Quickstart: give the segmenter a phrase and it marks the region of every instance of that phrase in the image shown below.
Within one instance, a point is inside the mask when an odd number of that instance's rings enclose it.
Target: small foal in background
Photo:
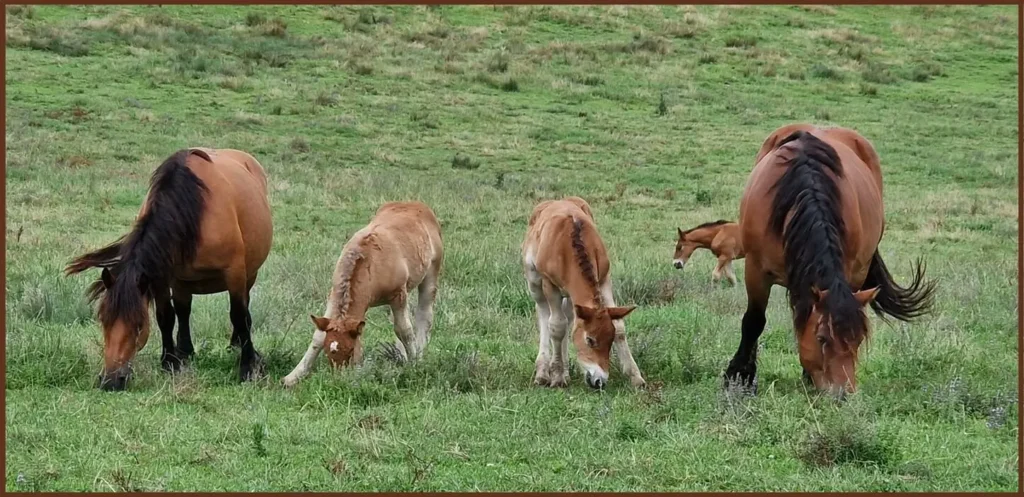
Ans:
[[[716,257],[718,262],[712,273],[712,280],[716,283],[721,280],[724,273],[731,286],[735,285],[737,280],[733,270],[732,261],[744,258],[745,254],[743,248],[738,223],[721,220],[705,223],[685,231],[677,227],[678,237],[673,259],[673,266],[678,269],[683,269],[688,260],[695,250],[701,248],[710,250]]]

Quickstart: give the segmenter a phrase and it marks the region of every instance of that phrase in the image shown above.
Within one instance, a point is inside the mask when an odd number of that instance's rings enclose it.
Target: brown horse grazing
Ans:
[[[678,227],[678,237],[673,259],[673,266],[678,269],[683,269],[688,260],[695,250],[702,248],[710,250],[716,257],[718,262],[712,273],[712,280],[717,283],[724,273],[731,285],[736,285],[736,278],[732,266],[732,261],[745,258],[740,236],[740,229],[738,223],[719,220],[714,222],[704,223],[685,231]]]
[[[153,303],[162,337],[162,367],[174,372],[194,353],[189,324],[192,295],[228,292],[230,298],[231,344],[240,347],[240,379],[246,381],[258,376],[261,360],[252,343],[249,292],[256,280],[259,269],[268,256],[272,241],[271,214],[267,197],[267,181],[263,166],[247,152],[226,149],[190,148],[180,150],[168,158],[152,175],[149,191],[131,231],[111,245],[76,258],[65,269],[69,275],[94,267],[102,268],[101,278],[90,287],[91,300],[100,299],[98,314],[104,336],[104,368],[98,385],[105,390],[123,390],[128,380],[134,356],[146,345],[150,330],[148,306]],[[175,347],[173,332],[176,317],[178,322],[178,343]]]
[[[820,129],[806,124],[785,126],[772,133],[763,143],[741,201],[739,220],[746,254],[745,281],[748,304],[742,322],[742,338],[725,374],[727,383],[737,380],[756,389],[756,345],[765,325],[765,310],[773,283],[787,288],[805,377],[818,388],[840,395],[857,390],[855,378],[858,348],[870,331],[865,309],[869,304],[876,313],[908,321],[927,312],[931,305],[935,282],[924,282],[924,274],[919,260],[910,287],[902,289],[893,280],[877,249],[885,227],[880,163],[871,143],[853,130],[841,128]]]
[[[327,344],[327,357],[334,368],[362,361],[361,337],[367,309],[387,304],[392,309],[394,329],[399,341],[396,347],[403,360],[420,358],[429,340],[433,319],[433,306],[443,259],[443,248],[439,223],[430,207],[421,202],[392,202],[382,205],[368,225],[354,234],[344,247],[336,265],[324,317],[311,316],[316,328],[307,351],[294,369],[282,382],[287,386],[293,386],[308,374],[320,351]],[[414,328],[410,321],[408,294],[413,288],[418,288],[418,301]]]
[[[578,360],[588,385],[599,390],[608,383],[611,348],[615,350],[623,371],[633,386],[641,387],[646,384],[628,347],[623,320],[636,306],[615,307],[610,276],[610,262],[587,203],[579,197],[568,197],[562,200],[540,202],[532,212],[522,249],[525,274],[530,292],[535,302],[540,333],[539,353],[536,360],[535,384],[554,387],[566,386],[569,378],[567,350],[568,341],[564,340],[568,323],[573,322],[572,341],[577,351]]]

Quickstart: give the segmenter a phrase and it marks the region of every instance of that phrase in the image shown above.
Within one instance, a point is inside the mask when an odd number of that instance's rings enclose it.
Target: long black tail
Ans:
[[[924,268],[920,259],[916,262],[912,282],[908,288],[901,287],[895,283],[878,250],[876,249],[869,267],[867,276],[862,287],[866,289],[876,287],[880,290],[870,305],[874,312],[883,318],[888,315],[901,321],[906,322],[929,312],[932,305],[935,286],[935,281],[924,281]]]

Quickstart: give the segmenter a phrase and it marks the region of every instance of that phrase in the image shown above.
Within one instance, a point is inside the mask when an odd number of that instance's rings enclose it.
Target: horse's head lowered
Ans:
[[[635,306],[622,307],[598,308],[580,305],[574,305],[576,318],[573,326],[572,337],[573,343],[576,348],[579,364],[588,385],[593,388],[600,389],[606,385],[609,377],[611,349],[617,333],[615,321],[622,319],[635,309]]]
[[[829,290],[820,290],[815,287],[812,291],[812,302],[809,315],[798,338],[800,362],[816,387],[840,396],[856,391],[856,370],[859,348],[869,332],[869,327],[865,309],[878,294],[879,288],[867,289],[852,293],[850,300],[830,298]],[[833,309],[829,306],[848,306],[845,310]]]
[[[324,333],[324,347],[326,356],[333,367],[342,367],[348,365],[354,357],[361,353],[361,337],[366,321],[343,318],[335,319],[310,315],[317,329]]]

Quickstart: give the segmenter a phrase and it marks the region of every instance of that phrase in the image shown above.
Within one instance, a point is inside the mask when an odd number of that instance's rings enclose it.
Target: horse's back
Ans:
[[[809,125],[800,124],[781,127],[766,139],[758,155],[758,160],[748,179],[741,201],[739,221],[742,233],[741,243],[749,261],[752,255],[766,268],[775,268],[774,274],[781,272],[783,252],[780,240],[768,230],[775,186],[803,145],[794,141],[778,145],[784,138],[797,131],[806,131],[827,144],[835,151],[841,165],[842,177],[833,177],[840,195],[842,215],[846,231],[847,248],[857,263],[853,267],[854,272],[860,272],[859,261],[870,256],[880,236],[884,220],[881,193],[881,177],[878,157],[870,143],[854,131],[846,128],[820,129]]]
[[[209,156],[210,162],[198,154],[190,154],[187,164],[190,170],[204,182],[208,191],[206,201],[207,207],[202,226],[201,252],[209,255],[205,261],[197,261],[208,265],[224,265],[231,256],[243,255],[247,273],[252,277],[268,256],[272,240],[272,219],[267,192],[267,179],[264,167],[251,155],[241,150],[198,148]]]
[[[387,202],[379,208],[364,232],[367,236],[376,237],[376,243],[384,257],[393,258],[395,263],[404,263],[409,269],[409,277],[418,282],[430,267],[439,266],[443,257],[443,244],[439,222],[434,212],[427,204],[418,201]]]
[[[602,282],[608,271],[608,265],[605,247],[598,231],[588,204],[580,197],[568,197],[564,199],[545,201],[536,206],[532,214],[523,248],[524,263],[534,266],[543,274],[550,276],[560,271],[561,267],[573,260],[572,242],[576,222],[580,223],[581,239],[588,251],[593,251],[597,256],[598,279]]]

